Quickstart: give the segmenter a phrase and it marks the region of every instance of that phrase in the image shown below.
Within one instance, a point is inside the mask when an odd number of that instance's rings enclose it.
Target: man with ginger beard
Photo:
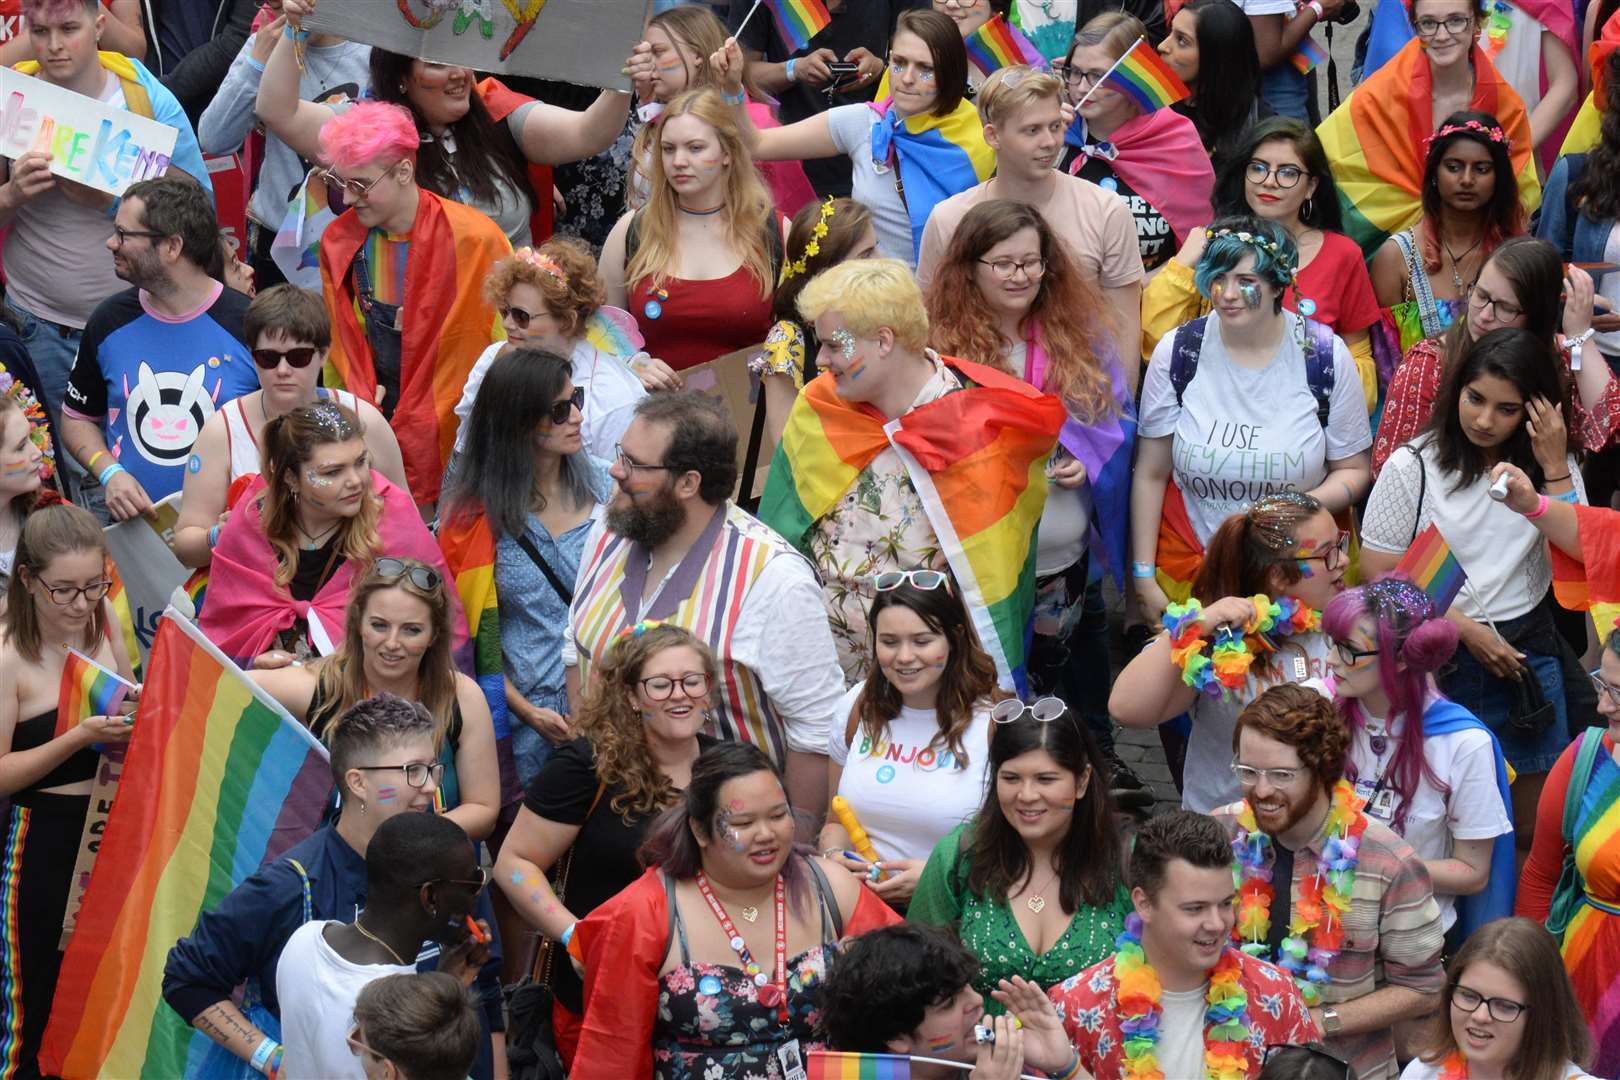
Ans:
[[[1238,933],[1246,948],[1293,971],[1332,1052],[1349,1062],[1363,1080],[1393,1080],[1398,1074],[1393,1025],[1430,1014],[1439,1006],[1445,975],[1441,960],[1444,931],[1427,870],[1410,846],[1386,826],[1366,816],[1343,774],[1350,738],[1332,703],[1309,687],[1288,684],[1271,687],[1239,713],[1234,734],[1234,770],[1248,798],[1213,812],[1232,835],[1240,866]],[[1288,937],[1293,917],[1311,918],[1318,910],[1322,913],[1300,937]],[[1340,886],[1350,895],[1341,923],[1333,900]],[[1271,882],[1290,882],[1288,890],[1261,882],[1255,871],[1269,868]],[[1307,951],[1297,960],[1288,959],[1303,945]]]
[[[562,648],[570,700],[576,708],[592,668],[618,638],[650,623],[669,622],[689,630],[713,648],[722,678],[712,692],[708,734],[760,745],[785,772],[791,805],[820,821],[827,795],[825,758],[829,727],[844,685],[818,584],[811,566],[778,535],[730,500],[737,478],[735,428],[720,402],[695,392],[678,391],[642,398],[623,437],[610,472],[617,486],[605,514],[586,539]]]

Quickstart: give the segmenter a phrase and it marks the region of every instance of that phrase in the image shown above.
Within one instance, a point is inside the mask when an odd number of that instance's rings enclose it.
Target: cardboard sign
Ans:
[[[127,594],[129,609],[143,664],[148,659],[154,635],[162,615],[178,588],[182,594],[191,572],[180,563],[172,551],[173,531],[178,519],[180,493],[175,493],[156,504],[157,522],[140,516],[106,527],[104,537]]]
[[[313,32],[328,33],[424,60],[467,67],[482,73],[533,76],[583,85],[628,91],[631,87],[621,68],[641,36],[650,0],[485,0],[480,4],[461,0],[366,0],[327,0],[303,24]]]
[[[248,179],[240,152],[223,155],[205,155],[204,160],[214,192],[217,215],[221,229],[235,240],[237,249],[245,260],[247,251],[246,212],[249,195]]]
[[[748,371],[748,360],[760,354],[764,345],[756,345],[721,356],[711,361],[685,369],[681,373],[685,388],[719,398],[725,406],[738,432],[736,461],[739,471],[738,486],[740,490],[746,468],[746,456],[756,408],[764,400],[759,378]],[[775,453],[776,443],[767,424],[762,435],[751,492],[734,492],[734,498],[741,503],[756,505],[763,494],[770,464]]]
[[[0,156],[14,160],[34,149],[52,154],[52,174],[118,197],[134,182],[161,176],[167,168],[178,137],[176,129],[7,68],[0,68]]]
[[[121,774],[127,745],[113,744],[103,748],[91,793],[89,806],[71,881],[70,892],[64,918],[59,948],[65,950],[72,935],[106,827]]]

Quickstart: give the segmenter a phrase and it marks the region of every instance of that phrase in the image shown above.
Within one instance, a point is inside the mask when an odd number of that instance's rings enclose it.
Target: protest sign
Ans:
[[[754,467],[750,474],[748,460],[751,438],[756,426],[756,410],[764,406],[759,378],[748,370],[748,360],[762,351],[764,345],[756,345],[721,356],[713,360],[684,369],[681,373],[684,388],[718,398],[726,408],[739,433],[736,459],[739,470],[738,489],[734,497],[746,506],[756,506],[763,493],[776,443],[766,425],[761,425]],[[746,481],[750,490],[742,490]]]
[[[0,68],[0,156],[14,160],[33,149],[52,154],[52,174],[116,196],[132,183],[161,176],[168,167],[178,136],[174,128],[7,68]]]
[[[148,657],[156,628],[176,589],[183,589],[191,572],[178,561],[171,548],[174,527],[177,522],[180,494],[176,493],[156,504],[157,521],[141,516],[106,527],[104,534],[113,562],[117,567],[122,594],[114,605],[121,610],[127,601],[129,618],[140,653],[139,662],[144,663]]]
[[[641,36],[650,0],[392,0],[322,2],[303,25],[313,32],[329,33],[420,59],[466,67],[496,75],[534,76],[582,85],[629,91],[629,80],[622,72],[626,58]]]

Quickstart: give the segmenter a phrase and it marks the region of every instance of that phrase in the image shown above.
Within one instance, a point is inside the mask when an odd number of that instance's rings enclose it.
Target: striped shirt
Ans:
[[[1345,945],[1327,968],[1330,980],[1322,989],[1322,1004],[1329,1005],[1357,999],[1386,986],[1400,986],[1428,995],[1438,995],[1446,982],[1442,961],[1444,929],[1427,870],[1412,848],[1384,824],[1372,820],[1361,837],[1350,909],[1345,919]],[[1363,1080],[1395,1080],[1399,1073],[1391,1028],[1327,1038],[1326,1043],[1333,1053],[1349,1062]],[[1317,873],[1323,836],[1295,852],[1292,883]],[[1235,836],[1241,801],[1216,810],[1212,814]],[[1274,857],[1274,848],[1267,847],[1268,867]]]

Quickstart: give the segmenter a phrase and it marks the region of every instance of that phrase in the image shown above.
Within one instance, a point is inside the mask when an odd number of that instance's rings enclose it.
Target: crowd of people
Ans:
[[[103,750],[140,740],[141,661],[104,527],[163,515],[204,636],[328,752],[333,788],[322,825],[208,904],[185,937],[146,943],[167,964],[152,1003],[212,1040],[202,1076],[755,1080],[864,1075],[901,1056],[915,1078],[1570,1080],[1620,1077],[1620,624],[1620,191],[1620,4],[1415,0],[1378,6],[1345,88],[1309,74],[1316,33],[1357,19],[1354,0],[1124,0],[834,0],[804,46],[747,1],[657,0],[623,56],[630,92],[492,76],[313,30],[317,0],[25,0],[1,60],[38,79],[176,129],[168,171],[111,195],[56,174],[49,142],[0,163],[0,798],[0,1078],[40,1076]],[[117,714],[59,721],[59,687],[87,658],[135,685]],[[1156,730],[1175,791],[1140,779],[1115,743],[1122,727]],[[982,70],[979,37],[1011,20],[1047,58]],[[1186,93],[1167,105],[1118,74],[1157,63]],[[211,161],[245,159],[246,190],[215,189]],[[493,4],[461,0],[423,17],[489,21]]]

